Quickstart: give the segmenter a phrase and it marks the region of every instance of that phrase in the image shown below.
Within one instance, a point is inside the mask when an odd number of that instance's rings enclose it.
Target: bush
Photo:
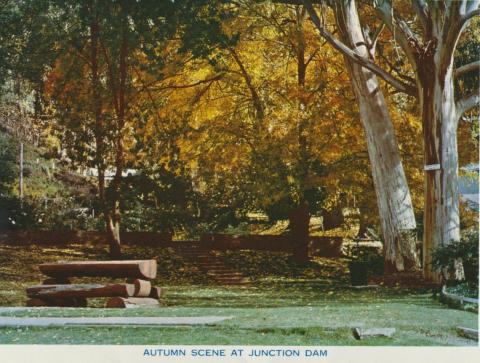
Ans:
[[[461,260],[462,261],[465,274],[465,280],[473,285],[478,286],[479,255],[478,246],[478,242],[479,234],[477,229],[472,229],[464,232],[460,241],[461,242],[453,242],[445,246],[438,247],[432,251],[432,266],[437,269],[446,270],[451,277],[455,267],[455,261]]]
[[[372,274],[377,275],[384,275],[384,258],[382,250],[376,246],[357,244],[349,243],[351,244],[344,244],[342,247],[342,254],[346,257],[350,259],[356,261],[362,261],[367,263],[368,269]]]

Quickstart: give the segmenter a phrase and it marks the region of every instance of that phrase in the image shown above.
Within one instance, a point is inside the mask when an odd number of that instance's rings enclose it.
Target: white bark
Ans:
[[[421,98],[422,120],[424,135],[424,142],[425,164],[440,163],[440,170],[425,172],[425,203],[423,248],[424,252],[424,274],[426,278],[439,282],[441,276],[439,271],[434,271],[431,265],[431,251],[437,247],[460,241],[460,229],[458,175],[457,127],[460,115],[475,104],[475,97],[467,98],[455,104],[453,63],[455,49],[460,35],[471,17],[478,14],[479,1],[458,1],[445,11],[435,3],[431,4],[431,29],[426,33],[431,35],[429,40],[433,45],[431,54],[427,52],[417,62],[417,74],[418,82],[421,86]],[[463,269],[461,264],[456,264],[455,278],[460,279],[463,275]]]
[[[384,240],[386,270],[402,271],[416,266],[416,258],[414,240],[414,232],[416,225],[410,193],[400,157],[394,129],[383,94],[376,75],[367,69],[345,57],[345,61],[349,70],[351,82],[359,104],[361,120],[365,131],[368,150],[377,199],[378,208]],[[371,54],[365,45],[367,43],[361,28],[354,2],[347,2],[336,11],[337,21],[345,43],[350,44],[359,44],[355,51],[363,57],[370,58]]]
[[[440,274],[431,268],[431,251],[437,247],[446,245],[460,239],[459,197],[458,192],[458,167],[457,128],[458,118],[454,99],[453,66],[452,61],[445,68],[441,66],[442,56],[442,48],[440,44],[433,59],[433,66],[425,65],[425,70],[431,72],[431,77],[425,78],[423,82],[422,97],[421,101],[423,106],[422,113],[424,132],[425,165],[440,164],[440,169],[425,171],[425,199],[423,260],[425,268],[424,272],[425,278],[440,281]]]

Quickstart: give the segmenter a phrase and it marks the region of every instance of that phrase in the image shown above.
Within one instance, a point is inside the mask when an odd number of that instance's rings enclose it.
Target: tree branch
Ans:
[[[208,78],[189,84],[182,85],[170,84],[164,86],[158,87],[149,88],[150,90],[157,91],[165,90],[170,89],[183,89],[195,87],[201,84],[213,82],[213,81],[220,80],[224,75],[224,73],[220,73],[212,77]]]
[[[465,74],[473,71],[477,71],[477,74],[480,70],[480,61],[475,61],[459,67],[455,70],[455,75],[454,73],[455,78],[457,78]]]
[[[315,9],[314,9],[310,0],[302,0],[309,14],[312,21],[322,36],[337,50],[352,61],[368,69],[373,73],[383,79],[389,84],[400,91],[413,96],[417,96],[417,90],[415,86],[402,82],[394,77],[370,60],[358,54],[333,36],[322,24]]]
[[[480,95],[478,87],[473,93],[463,98],[456,103],[457,115],[457,119],[459,119],[463,114],[480,105]]]
[[[389,29],[395,41],[397,41],[407,57],[411,65],[416,69],[417,67],[417,56],[422,48],[418,40],[412,31],[408,26],[405,21],[395,14],[391,5],[390,0],[385,0],[379,5],[374,6],[383,21]]]
[[[424,33],[425,35],[430,27],[431,20],[427,4],[426,4],[425,0],[412,0],[412,4],[419,19],[421,23],[423,28]]]
[[[465,4],[466,10],[465,8],[465,13],[461,15],[461,18],[459,22],[459,29],[462,29],[465,24],[466,23],[471,19],[476,16],[480,16],[480,10],[479,5],[480,7],[480,1],[476,0],[472,0],[474,1],[466,1]]]
[[[376,45],[379,37],[385,27],[385,23],[382,22],[381,26],[375,31],[370,40],[370,46],[369,44],[370,52],[373,55],[375,55]]]

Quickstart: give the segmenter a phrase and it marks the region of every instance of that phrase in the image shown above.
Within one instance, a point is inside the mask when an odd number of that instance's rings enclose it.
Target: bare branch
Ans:
[[[459,22],[459,29],[462,29],[465,24],[470,20],[476,16],[480,16],[480,1],[478,0],[475,0],[471,1],[464,1],[463,6],[464,4],[465,10],[461,16],[461,18]]]
[[[403,82],[394,77],[370,60],[360,55],[333,36],[322,24],[315,9],[314,9],[310,0],[303,0],[304,5],[308,12],[312,21],[322,36],[337,50],[352,61],[368,69],[378,76],[385,80],[389,84],[400,91],[413,96],[417,96],[417,91],[415,86]]]
[[[179,85],[175,84],[169,84],[164,86],[158,87],[151,87],[150,90],[157,91],[165,90],[170,89],[183,89],[195,87],[201,84],[208,83],[218,80],[220,80],[224,75],[224,73],[220,73],[212,77],[201,80],[198,81],[190,84]]]
[[[320,50],[320,48],[316,48],[318,49],[314,49],[316,50],[312,52],[305,63],[305,66],[308,66],[310,63],[318,53]]]
[[[473,93],[463,98],[456,103],[457,115],[457,119],[459,119],[463,114],[480,105],[480,95],[478,87]]]
[[[246,84],[250,92],[252,97],[252,101],[256,112],[256,116],[258,120],[262,120],[265,115],[265,111],[259,95],[256,89],[253,84],[250,74],[247,71],[237,52],[232,48],[228,48],[230,53],[239,67]]]
[[[475,61],[459,67],[455,70],[455,78],[457,78],[467,73],[475,71],[478,73],[480,70],[480,61]]]
[[[381,26],[378,28],[372,36],[371,39],[370,49],[372,54],[374,55],[375,53],[376,46],[378,39],[382,32],[385,27],[385,23],[382,22]]]
[[[426,34],[431,25],[431,20],[427,4],[426,4],[425,0],[412,0],[412,4],[421,23],[423,28],[424,34]]]
[[[417,67],[417,54],[422,51],[422,47],[413,32],[403,19],[400,18],[393,10],[390,0],[384,0],[378,5],[374,6],[383,21],[389,29],[391,34],[398,43],[404,52],[412,66],[416,69]]]

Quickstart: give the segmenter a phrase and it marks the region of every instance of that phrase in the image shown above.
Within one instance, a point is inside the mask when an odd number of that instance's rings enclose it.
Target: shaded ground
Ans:
[[[228,261],[243,260],[242,271],[250,271],[255,277],[255,283],[250,286],[222,287],[211,284],[205,278],[201,286],[191,284],[203,279],[195,273],[195,267],[186,265],[169,251],[150,249],[151,255],[143,255],[142,258],[157,257],[159,264],[158,284],[165,287],[166,294],[160,309],[41,308],[18,311],[0,310],[1,316],[69,316],[73,317],[106,316],[229,316],[234,317],[215,326],[150,328],[114,327],[12,328],[0,328],[0,344],[22,343],[61,344],[243,344],[278,345],[478,345],[473,341],[458,337],[455,329],[457,325],[477,329],[479,315],[468,312],[450,309],[433,299],[431,289],[407,289],[400,286],[384,287],[372,290],[356,290],[349,288],[345,265],[347,261],[321,259],[304,268],[291,264],[282,256],[248,256],[240,259],[229,256]],[[93,247],[71,246],[60,251],[55,248],[0,246],[0,306],[24,306],[26,286],[42,280],[34,265],[42,261],[55,261],[59,259],[97,259],[103,256],[100,250]],[[393,338],[376,338],[357,342],[350,333],[353,327],[395,327],[397,331]],[[147,252],[140,249],[129,252],[132,258]],[[269,267],[265,260],[271,260],[275,263]]]

